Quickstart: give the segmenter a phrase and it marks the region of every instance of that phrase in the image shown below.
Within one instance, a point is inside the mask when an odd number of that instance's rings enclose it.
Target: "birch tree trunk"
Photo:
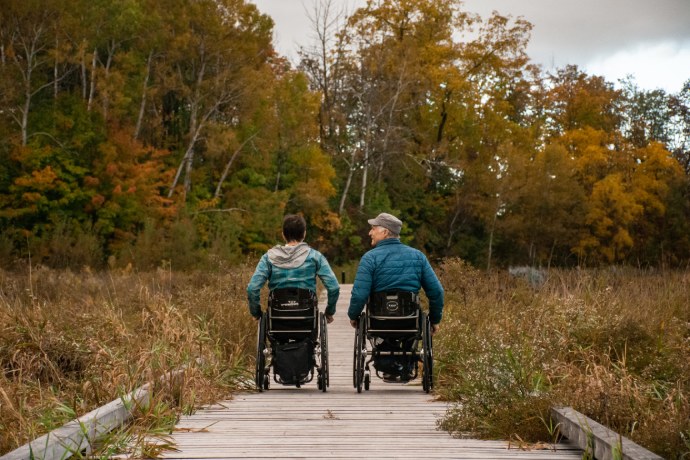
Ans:
[[[366,192],[367,187],[368,171],[369,149],[368,145],[365,146],[363,165],[363,170],[361,191],[360,196],[359,209],[361,210],[364,208]]]
[[[338,210],[338,214],[342,215],[344,208],[345,203],[349,189],[351,185],[355,169],[356,150],[353,147],[350,159],[348,163],[348,175],[342,192]]]
[[[94,48],[92,59],[91,72],[91,78],[90,87],[87,105],[87,111],[89,112],[91,111],[94,98],[95,94],[96,74],[96,70],[98,55],[97,49]]]
[[[118,46],[118,44],[112,40],[108,43],[108,53],[105,66],[103,79],[104,85],[102,85],[102,93],[101,97],[102,101],[103,119],[107,121],[108,117],[109,105],[109,76],[114,54]]]
[[[148,56],[147,60],[146,71],[142,89],[142,93],[140,106],[136,124],[135,129],[133,134],[134,140],[139,138],[147,101],[147,92],[148,84],[150,77],[152,60],[153,54],[153,50],[151,50]]]

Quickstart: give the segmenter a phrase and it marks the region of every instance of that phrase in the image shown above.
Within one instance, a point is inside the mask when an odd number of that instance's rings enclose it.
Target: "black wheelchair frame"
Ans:
[[[273,381],[283,385],[295,385],[298,389],[302,385],[312,381],[314,377],[314,369],[316,368],[318,390],[325,392],[329,384],[327,324],[324,313],[318,311],[318,299],[313,291],[295,288],[286,288],[272,291],[269,296],[266,311],[263,312],[258,325],[255,376],[256,389],[261,392],[269,389],[271,369],[273,369]],[[276,371],[276,348],[282,345],[299,344],[309,340],[308,346],[313,346],[309,364],[310,370],[306,375],[291,382],[284,381]]]
[[[422,363],[422,388],[425,393],[429,393],[433,387],[433,346],[430,322],[426,313],[421,310],[418,294],[410,292],[396,291],[375,293],[369,299],[364,312],[360,315],[355,335],[353,361],[353,385],[359,394],[364,389],[369,390],[371,380],[370,363],[382,356],[398,356],[415,363],[410,380],[418,378],[417,363]],[[377,342],[383,339],[405,340],[411,342],[410,350],[391,351],[379,349]],[[383,378],[378,369],[376,369],[376,377]]]

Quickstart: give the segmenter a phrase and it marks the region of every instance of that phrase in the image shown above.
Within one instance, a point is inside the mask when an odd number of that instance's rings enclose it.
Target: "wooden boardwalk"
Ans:
[[[436,421],[445,413],[447,406],[423,392],[418,379],[408,384],[388,384],[373,376],[370,389],[358,395],[352,384],[352,367],[354,330],[350,327],[346,313],[352,285],[342,285],[336,320],[328,327],[330,370],[330,387],[326,393],[317,390],[315,380],[299,389],[281,386],[272,381],[268,392],[237,394],[234,398],[203,409],[181,419],[172,435],[179,451],[165,453],[163,458],[176,459],[290,458],[313,459],[375,458],[380,459],[404,458],[489,459],[580,459],[583,452],[571,446],[560,444],[549,450],[521,450],[503,441],[487,441],[453,438],[445,432],[436,429]]]

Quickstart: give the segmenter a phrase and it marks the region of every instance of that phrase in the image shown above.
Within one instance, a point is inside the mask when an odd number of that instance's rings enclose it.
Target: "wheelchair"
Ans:
[[[285,288],[272,291],[269,295],[267,310],[263,312],[258,326],[255,382],[257,390],[261,392],[269,389],[272,373],[274,382],[284,385],[293,385],[297,387],[312,381],[316,370],[317,388],[325,393],[329,385],[327,323],[324,313],[318,311],[318,299],[313,291],[296,288]]]
[[[433,347],[430,322],[427,314],[421,310],[418,294],[413,292],[392,291],[376,293],[370,297],[365,310],[360,316],[355,334],[353,364],[353,384],[359,394],[363,388],[368,391],[370,386],[371,378],[370,365],[372,361],[378,377],[387,381],[382,374],[386,373],[403,381],[413,380],[419,377],[418,364],[421,363],[421,376],[423,392],[428,393],[433,389]],[[398,366],[394,367],[389,363],[397,361]],[[387,360],[389,366],[383,366]]]

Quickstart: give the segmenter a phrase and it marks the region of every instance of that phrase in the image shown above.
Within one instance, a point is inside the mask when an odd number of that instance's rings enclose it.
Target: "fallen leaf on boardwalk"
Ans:
[[[327,409],[327,413],[323,416],[324,419],[328,419],[333,420],[340,419],[329,409]]]
[[[524,451],[539,450],[555,450],[555,445],[548,443],[542,442],[530,443],[523,440],[518,436],[514,435],[515,439],[511,439],[508,443],[508,451],[512,448],[516,448]]]
[[[198,433],[205,432],[209,432],[208,428],[212,426],[218,422],[215,422],[211,424],[201,428],[193,428],[175,427],[172,431],[181,432]]]

